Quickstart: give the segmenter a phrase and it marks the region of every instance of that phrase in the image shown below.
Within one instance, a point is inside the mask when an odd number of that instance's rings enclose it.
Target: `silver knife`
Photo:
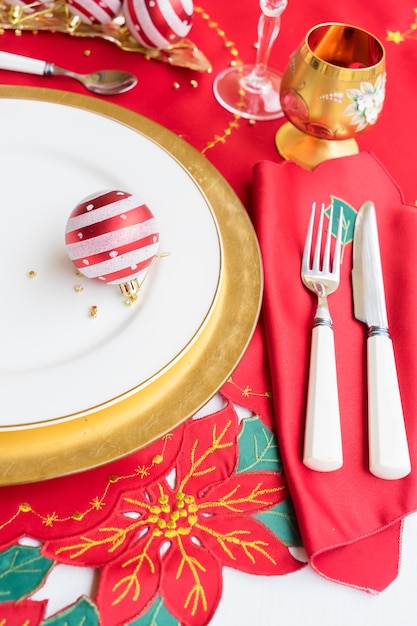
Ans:
[[[403,478],[411,472],[411,466],[393,346],[389,333],[375,209],[374,203],[368,201],[362,205],[356,218],[354,234],[352,280],[355,317],[366,324],[368,328],[367,343],[368,415],[369,461],[369,470],[377,477],[390,480]]]

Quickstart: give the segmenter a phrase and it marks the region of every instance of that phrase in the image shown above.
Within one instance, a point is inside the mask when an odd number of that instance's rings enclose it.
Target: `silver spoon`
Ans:
[[[133,88],[137,83],[137,78],[133,74],[119,70],[102,70],[83,75],[58,67],[52,63],[41,60],[0,51],[0,69],[47,76],[56,75],[61,75],[70,77],[79,81],[90,91],[103,96],[120,94]]]

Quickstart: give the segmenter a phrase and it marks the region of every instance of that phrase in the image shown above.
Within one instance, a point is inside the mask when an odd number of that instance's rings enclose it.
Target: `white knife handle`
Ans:
[[[401,400],[392,341],[388,335],[376,334],[367,338],[368,403],[369,468],[372,474],[380,478],[391,480],[403,478],[411,472],[411,466]]]
[[[343,464],[343,459],[338,392],[333,329],[328,325],[318,325],[313,328],[312,338],[305,433],[303,463],[309,468],[317,471],[328,472],[341,468]]]
[[[27,73],[39,75],[43,75],[47,66],[47,62],[40,60],[14,54],[6,52],[0,51],[0,68],[2,69]]]

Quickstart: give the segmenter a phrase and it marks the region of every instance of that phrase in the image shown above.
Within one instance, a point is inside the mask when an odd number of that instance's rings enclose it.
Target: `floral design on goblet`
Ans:
[[[361,82],[359,89],[347,89],[347,96],[353,101],[344,111],[345,115],[353,117],[351,123],[357,126],[358,132],[364,129],[368,124],[372,125],[375,124],[382,110],[385,97],[385,91],[386,75],[385,73],[378,76],[374,85],[369,82]]]
[[[358,153],[356,136],[375,124],[382,110],[385,94],[385,52],[381,43],[372,34],[353,26],[336,23],[319,24],[310,30],[297,50],[291,55],[289,63],[283,75],[280,94],[281,106],[289,122],[279,129],[276,138],[277,149],[284,158],[293,160],[310,169],[327,159]]]

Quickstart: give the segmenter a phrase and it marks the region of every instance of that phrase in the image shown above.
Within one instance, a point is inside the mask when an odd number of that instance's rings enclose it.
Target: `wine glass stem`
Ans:
[[[269,58],[272,47],[279,33],[281,20],[281,16],[269,16],[262,12],[259,19],[258,26],[258,35],[257,52],[255,66],[251,73],[244,80],[246,90],[247,88],[257,91],[267,87],[269,82],[266,78]]]

